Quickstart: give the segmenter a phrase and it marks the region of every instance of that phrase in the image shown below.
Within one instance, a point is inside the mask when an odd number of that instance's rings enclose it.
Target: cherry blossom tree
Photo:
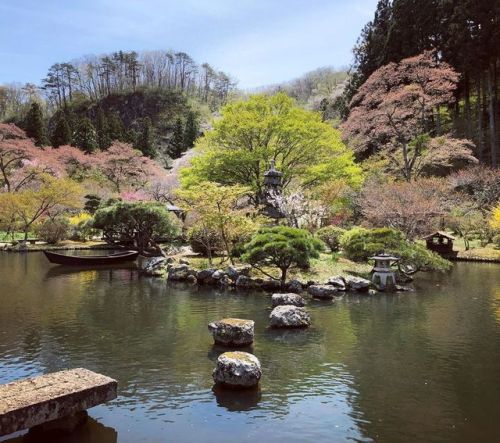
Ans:
[[[376,70],[361,87],[350,103],[351,112],[348,119],[343,126],[344,133],[358,153],[363,156],[382,151],[384,155],[402,175],[408,181],[419,175],[425,165],[434,160],[443,163],[445,158],[451,162],[457,157],[468,162],[474,162],[470,142],[442,142],[452,137],[443,135],[440,142],[432,142],[431,136],[439,132],[440,120],[439,108],[452,103],[459,78],[459,74],[447,64],[439,61],[436,52],[427,51],[417,56],[408,58],[398,63],[390,63]]]
[[[140,151],[134,149],[128,144],[119,142],[115,142],[105,151],[99,152],[93,156],[96,168],[102,175],[112,186],[116,192],[120,193],[127,188],[136,189],[144,189],[150,182],[160,178],[165,175],[164,170],[154,161],[142,155]]]
[[[387,184],[367,183],[361,194],[359,202],[362,214],[369,223],[375,227],[390,227],[404,232],[409,239],[413,239],[421,235],[426,234],[438,227],[442,217],[447,214],[459,202],[464,199],[461,195],[450,192],[449,186],[445,179],[432,177],[410,182],[391,183]]]

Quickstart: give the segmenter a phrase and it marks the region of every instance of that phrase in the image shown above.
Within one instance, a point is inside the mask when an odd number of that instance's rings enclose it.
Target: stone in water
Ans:
[[[212,374],[215,383],[222,386],[237,388],[249,388],[257,385],[262,375],[261,366],[259,360],[253,355],[248,352],[226,352],[220,355],[217,360],[217,365]]]

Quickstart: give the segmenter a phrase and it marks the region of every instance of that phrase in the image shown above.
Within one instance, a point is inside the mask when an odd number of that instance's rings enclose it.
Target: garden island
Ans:
[[[40,83],[0,85],[0,441],[75,441],[79,442],[194,441],[347,441],[494,441],[499,439],[500,305],[500,201],[498,76],[500,71],[500,11],[494,1],[420,2],[380,0],[373,19],[361,31],[350,69],[321,68],[288,82],[251,90],[240,88],[232,76],[179,51],[119,51],[52,64]]]

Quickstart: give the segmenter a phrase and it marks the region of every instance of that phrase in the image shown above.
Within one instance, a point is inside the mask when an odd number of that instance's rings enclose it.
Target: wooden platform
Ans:
[[[80,368],[62,371],[0,385],[0,437],[21,430],[28,429],[46,422],[70,416],[79,412],[108,401],[115,399],[117,395],[117,382],[109,377],[85,369]]]

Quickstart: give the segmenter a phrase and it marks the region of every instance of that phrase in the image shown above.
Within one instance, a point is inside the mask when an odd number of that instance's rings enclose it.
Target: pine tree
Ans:
[[[184,148],[187,149],[192,148],[196,139],[198,135],[198,127],[195,114],[194,112],[190,111],[188,114],[185,126],[184,136]]]
[[[40,104],[36,102],[33,102],[27,115],[25,125],[26,134],[35,141],[35,146],[44,146],[48,144],[44,126],[42,110]]]
[[[66,118],[64,114],[61,114],[58,121],[56,126],[52,135],[51,143],[54,148],[58,148],[60,146],[66,145],[70,145],[72,141],[72,136],[71,129]]]
[[[109,125],[105,114],[100,108],[97,113],[96,120],[96,125],[97,141],[98,145],[101,150],[105,150],[109,148],[111,144],[111,138],[109,129]]]
[[[141,129],[134,147],[142,152],[146,156],[152,158],[156,155],[156,151],[155,147],[153,129],[151,121],[149,117],[145,117],[142,122]]]
[[[173,132],[173,135],[170,144],[169,153],[172,158],[175,159],[180,157],[184,151],[184,137],[182,121],[179,117],[176,121]]]
[[[119,141],[126,141],[126,132],[121,118],[117,112],[107,112],[106,118],[107,117],[108,126],[109,130],[109,136],[112,141],[118,140]]]
[[[85,117],[80,120],[73,136],[73,144],[80,149],[85,152],[89,153],[93,152],[98,148],[96,131],[89,118]]]

